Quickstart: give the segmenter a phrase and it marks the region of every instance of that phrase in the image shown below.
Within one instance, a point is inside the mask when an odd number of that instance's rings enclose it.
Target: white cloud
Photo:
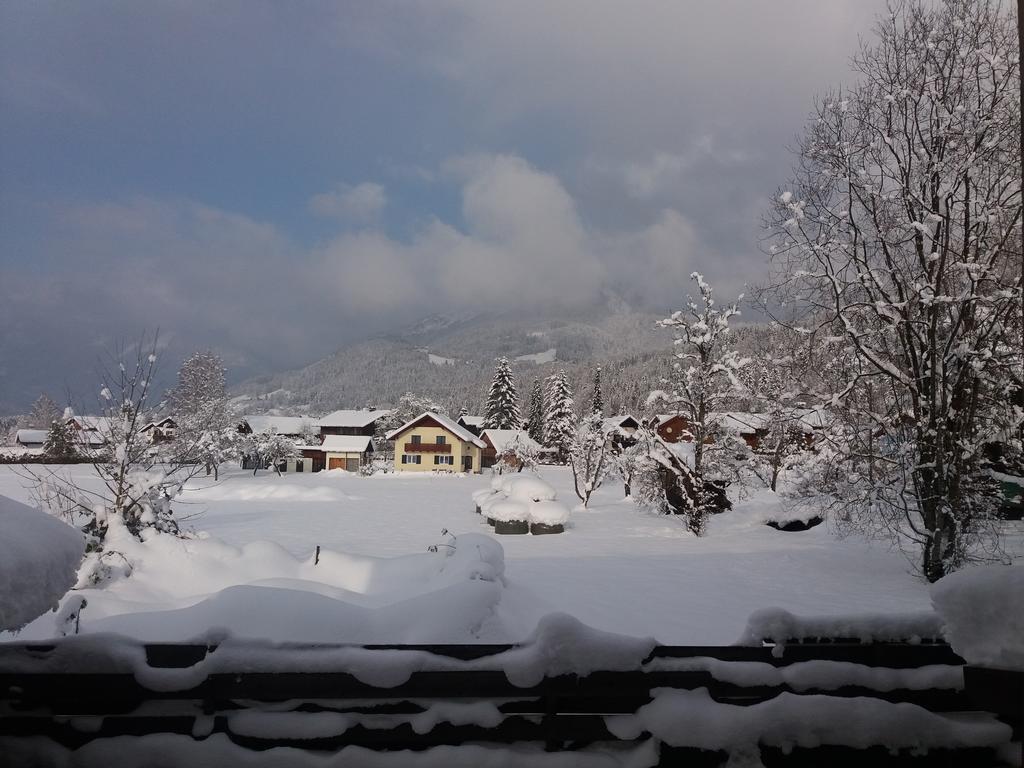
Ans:
[[[323,216],[349,219],[361,222],[373,221],[382,213],[387,204],[387,196],[385,188],[379,184],[371,182],[364,182],[354,186],[341,185],[335,190],[314,195],[309,201],[309,209],[316,214]]]

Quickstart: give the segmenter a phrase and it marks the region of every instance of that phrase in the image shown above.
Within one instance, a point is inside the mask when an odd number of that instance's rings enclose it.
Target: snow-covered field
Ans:
[[[201,533],[198,541],[159,537],[146,543],[122,542],[135,571],[102,590],[78,590],[90,602],[79,618],[81,631],[116,631],[154,638],[178,639],[224,632],[280,640],[376,642],[502,642],[527,638],[543,615],[564,611],[595,628],[677,644],[729,644],[741,637],[750,613],[775,606],[803,615],[922,612],[931,608],[927,586],[910,572],[908,561],[882,543],[837,537],[827,524],[799,533],[778,532],[761,522],[781,502],[763,490],[738,503],[733,511],[713,517],[707,537],[694,538],[677,519],[649,514],[623,498],[621,484],[609,482],[595,494],[589,510],[576,509],[564,535],[492,537],[505,549],[503,578],[500,554],[471,536],[456,543],[457,557],[449,557],[452,534],[493,534],[473,508],[470,493],[487,485],[489,476],[423,476],[380,474],[366,478],[339,471],[282,476],[227,470],[218,483],[203,479],[190,485],[176,506],[184,526]],[[40,618],[20,633],[21,640],[53,635],[66,617],[67,608]],[[547,466],[539,474],[557,488],[559,500],[576,505],[567,469]],[[0,494],[30,502],[24,480],[0,466]],[[81,465],[65,468],[88,484],[90,467]],[[315,547],[321,546],[320,565],[313,565]]]

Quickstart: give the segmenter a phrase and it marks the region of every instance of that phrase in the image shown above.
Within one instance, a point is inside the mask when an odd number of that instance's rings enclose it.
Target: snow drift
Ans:
[[[80,532],[50,515],[4,496],[0,496],[0,618],[0,630],[17,630],[50,609],[57,607],[61,598],[75,583],[77,570],[84,554],[85,540]]]

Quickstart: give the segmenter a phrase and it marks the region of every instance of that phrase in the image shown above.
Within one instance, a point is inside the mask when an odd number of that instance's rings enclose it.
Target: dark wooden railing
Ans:
[[[404,453],[451,453],[453,447],[448,443],[410,443],[404,444]]]
[[[646,731],[633,740],[619,738],[608,729],[607,715],[630,714],[652,701],[654,689],[706,690],[717,703],[750,706],[784,694],[865,699],[912,704],[936,713],[994,711],[962,688],[869,688],[860,683],[798,690],[787,684],[738,685],[706,669],[671,669],[673,661],[707,659],[727,664],[756,662],[778,668],[806,661],[839,662],[898,670],[938,665],[961,668],[965,662],[943,644],[863,644],[839,642],[788,644],[781,656],[771,647],[655,647],[639,670],[546,676],[533,686],[514,686],[497,663],[498,655],[515,648],[507,645],[363,646],[359,650],[381,655],[373,662],[402,661],[402,654],[420,654],[420,662],[404,682],[388,687],[370,684],[331,664],[338,647],[314,646],[262,647],[258,666],[243,654],[234,670],[229,651],[214,665],[216,646],[177,644],[145,644],[146,667],[161,675],[180,668],[187,683],[177,690],[165,684],[147,688],[131,671],[115,671],[117,654],[112,650],[108,659],[94,644],[77,653],[74,645],[59,641],[48,645],[0,644],[0,740],[42,737],[72,750],[94,741],[128,735],[169,734],[200,740],[211,733],[223,734],[238,747],[255,751],[281,746],[320,751],[356,746],[378,750],[421,749],[444,745],[501,745],[533,743],[549,751],[576,750],[616,741],[632,747],[654,738]],[[922,754],[878,744],[865,749],[834,746],[789,750],[761,747],[764,766],[993,766],[1001,763],[991,748],[938,749]],[[244,712],[331,713],[374,717],[313,738],[266,736],[233,727],[233,718]],[[426,730],[413,728],[409,718],[440,702],[489,703],[502,715],[496,725],[438,723]],[[721,766],[730,758],[727,752],[655,744],[661,765]],[[998,713],[1021,735],[1020,710],[1012,708],[1013,692],[1002,691],[1011,711]],[[295,671],[296,650],[304,655],[311,671]],[[209,673],[193,675],[195,665],[208,663]]]

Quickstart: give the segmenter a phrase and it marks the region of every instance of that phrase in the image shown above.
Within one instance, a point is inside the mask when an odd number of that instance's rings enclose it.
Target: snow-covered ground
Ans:
[[[382,474],[363,478],[340,471],[284,475],[227,470],[217,484],[205,478],[191,484],[175,506],[184,526],[201,533],[201,539],[124,542],[135,567],[131,577],[110,584],[102,593],[79,590],[90,601],[80,620],[82,631],[119,631],[142,636],[176,627],[175,639],[224,630],[274,639],[369,642],[494,642],[522,640],[534,631],[541,616],[562,611],[595,628],[677,644],[729,644],[741,637],[751,613],[774,606],[801,615],[916,613],[932,609],[927,585],[914,576],[904,557],[881,543],[834,535],[827,524],[799,533],[780,532],[762,524],[780,502],[770,491],[755,492],[732,511],[713,517],[707,537],[694,538],[677,519],[649,514],[623,498],[621,484],[610,481],[593,496],[590,510],[575,509],[563,535],[494,537],[504,549],[504,577],[498,556],[480,550],[474,559],[492,561],[485,573],[467,566],[463,546],[456,561],[446,557],[452,542],[442,529],[456,535],[493,533],[473,508],[471,492],[487,486],[491,477]],[[576,503],[567,469],[545,466],[540,473],[572,507]],[[25,482],[7,467],[0,467],[0,494],[30,502]],[[61,613],[44,615],[21,633],[21,640],[53,635]],[[64,468],[86,483],[92,482],[87,464]],[[430,610],[407,610],[415,596],[426,597]],[[270,609],[271,594],[288,609]],[[462,540],[477,552],[479,541],[470,536]],[[315,547],[321,546],[321,564],[313,566]],[[332,600],[352,608],[333,612]],[[150,614],[141,624],[132,614]]]

